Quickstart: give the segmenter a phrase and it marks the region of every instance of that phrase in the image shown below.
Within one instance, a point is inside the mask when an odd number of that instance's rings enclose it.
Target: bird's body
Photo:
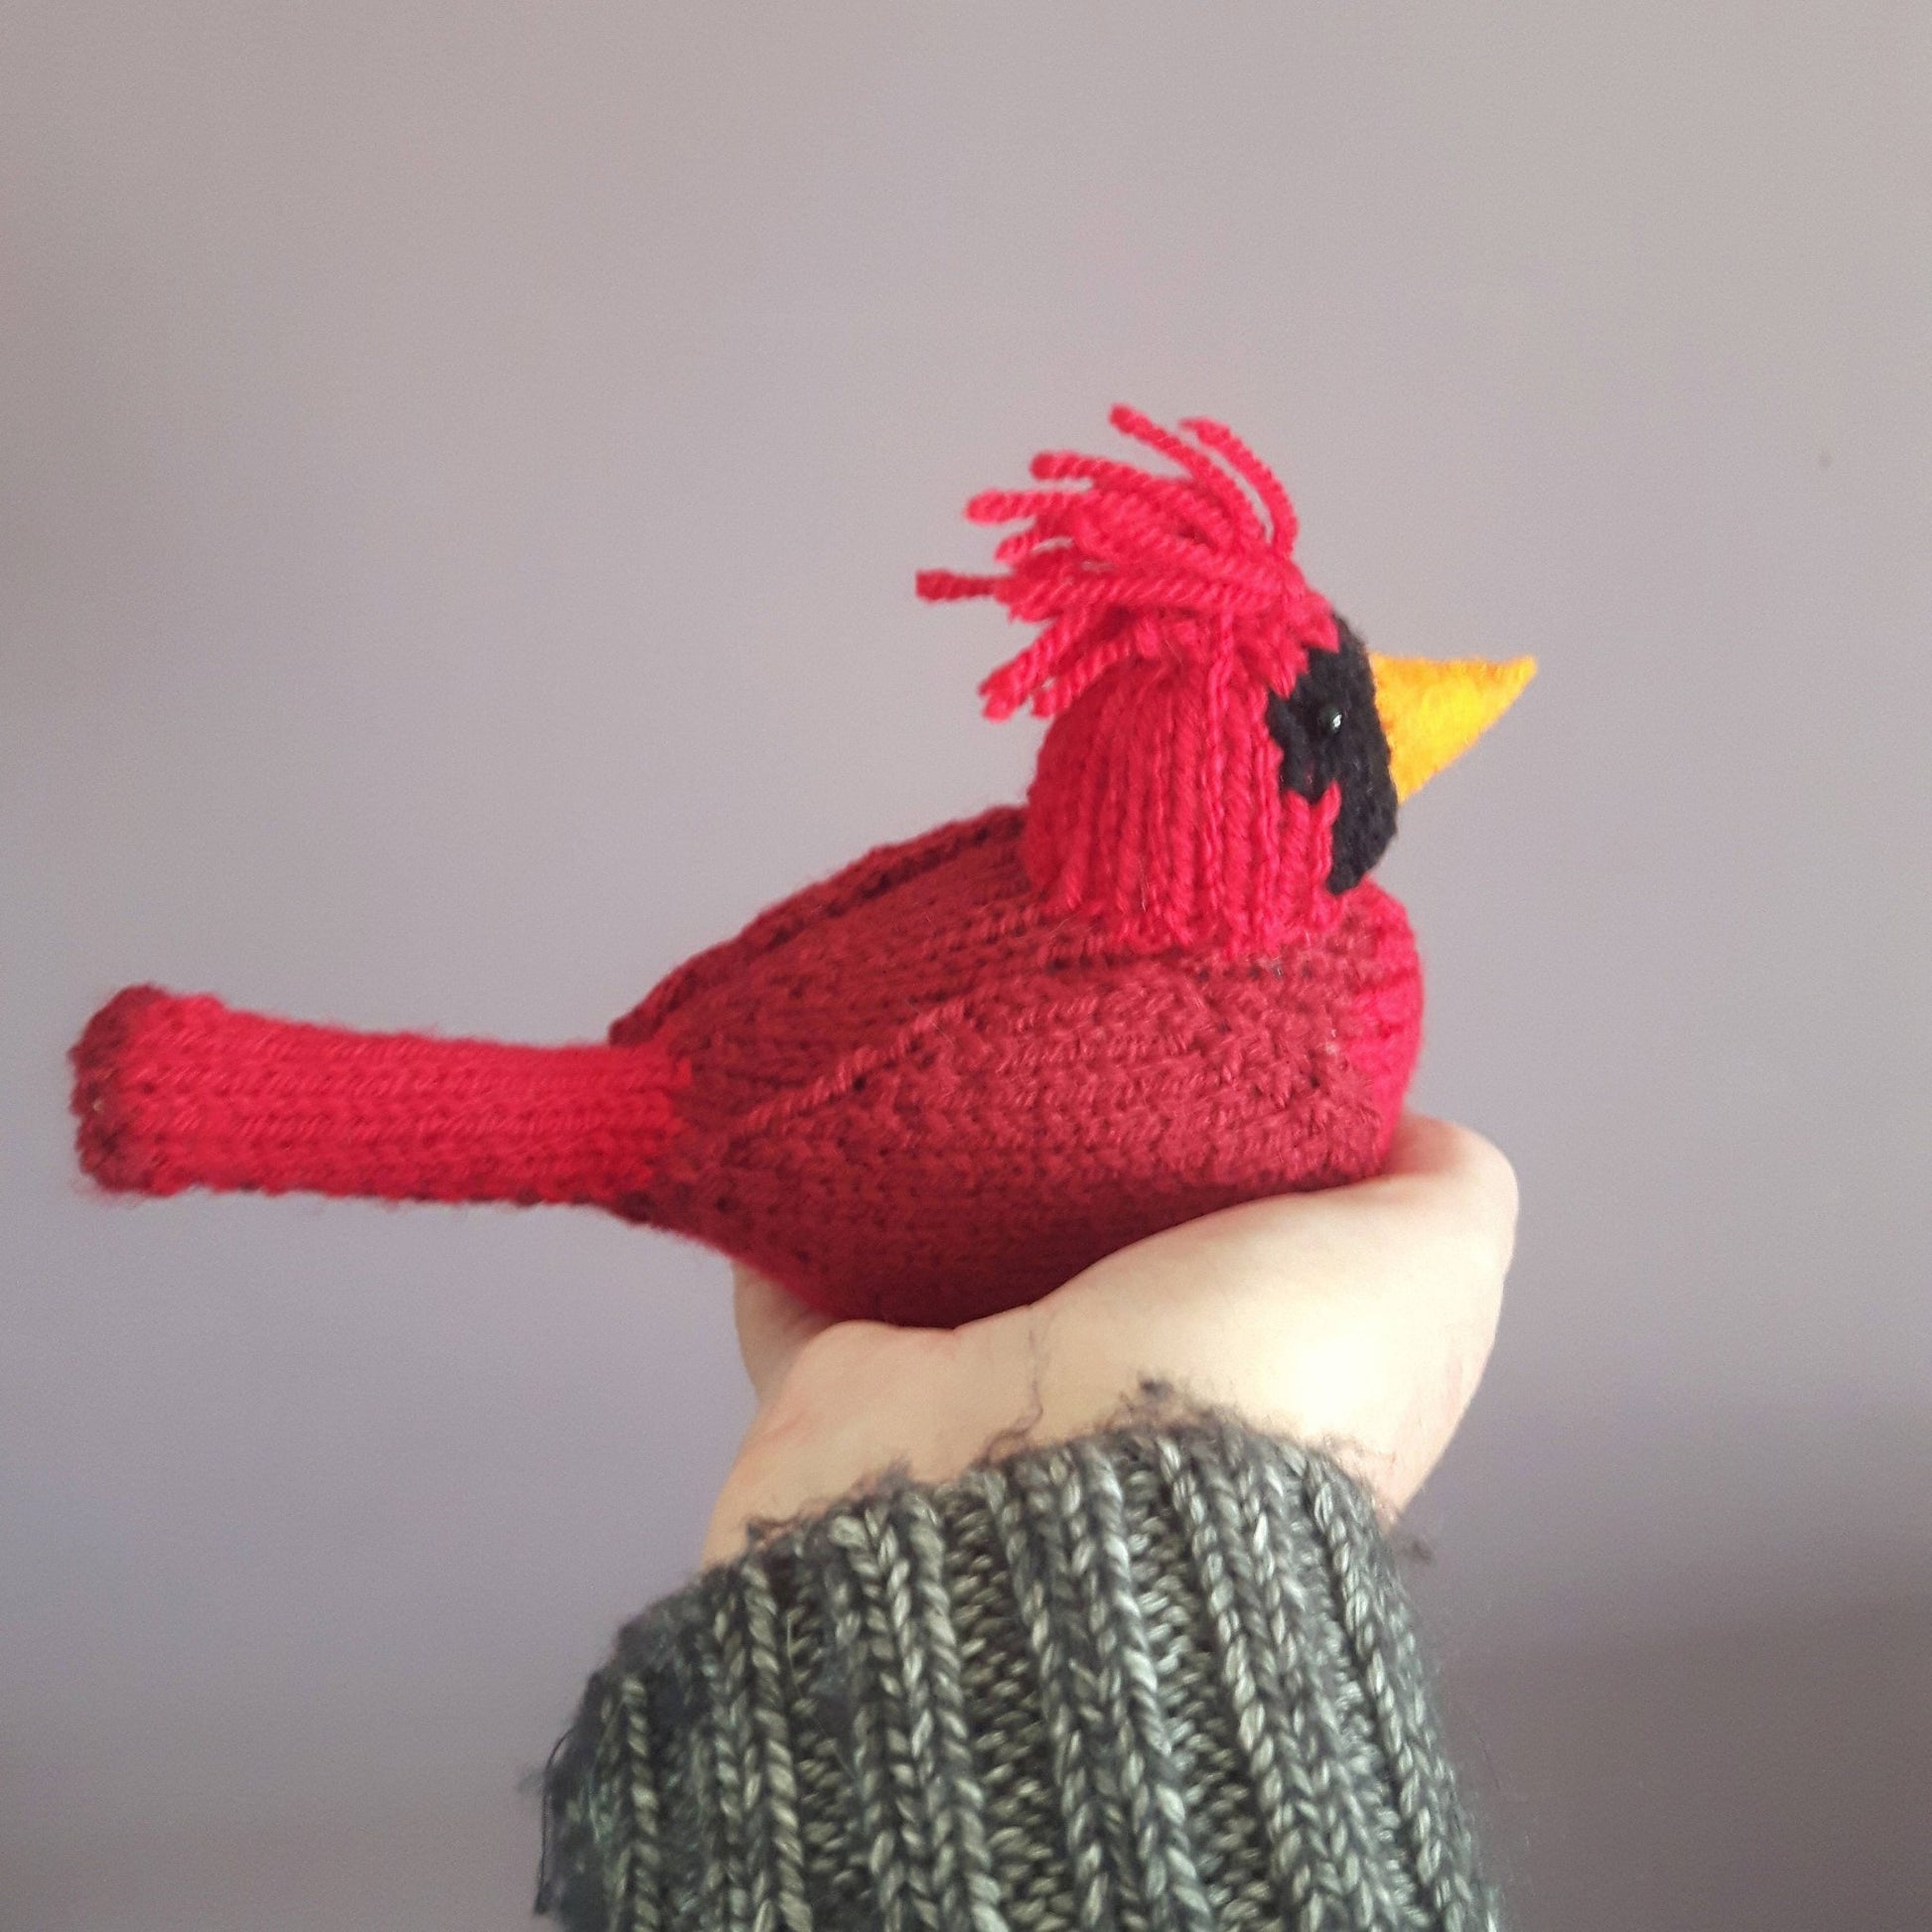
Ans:
[[[360,1035],[231,1012],[215,1001],[136,988],[102,1013],[79,1050],[87,1163],[107,1184],[154,1193],[201,1185],[427,1199],[586,1203],[698,1240],[746,1261],[831,1312],[944,1326],[1035,1298],[1128,1240],[1257,1194],[1332,1184],[1379,1169],[1419,1045],[1422,975],[1401,905],[1369,883],[1354,890],[1327,931],[1265,962],[1144,955],[1042,906],[1021,860],[1024,811],[1008,806],[872,853],[676,969],[598,1045],[536,1048],[419,1035]]]
[[[211,999],[130,988],[97,1013],[74,1051],[82,1163],[107,1186],[164,1194],[197,1185],[423,1199],[585,1203],[699,1240],[754,1265],[828,1312],[945,1326],[1037,1297],[1127,1241],[1241,1199],[1357,1179],[1380,1169],[1420,1045],[1422,974],[1402,907],[1364,877],[1393,833],[1398,773],[1416,732],[1391,748],[1376,710],[1382,670],[1286,561],[1293,514],[1264,471],[1272,533],[1224,491],[1173,508],[1189,487],[1084,459],[1041,459],[1035,474],[1099,480],[1093,494],[997,498],[992,509],[1036,517],[1006,602],[1062,595],[1070,612],[1009,669],[1055,720],[1028,805],[1000,808],[873,852],[676,969],[600,1043],[541,1049],[413,1034],[364,1035],[235,1013]],[[1092,531],[1056,544],[1041,505],[1099,504],[1122,476],[1165,515],[1159,578],[1119,609],[1094,594]],[[1422,727],[1458,751],[1528,676],[1459,666],[1473,708]],[[935,578],[928,596],[983,595],[995,580]],[[1135,417],[1122,426],[1173,454],[1179,445]],[[1247,453],[1211,425],[1191,427],[1216,451]]]
[[[728,1250],[836,1312],[948,1324],[1040,1295],[1129,1240],[1258,1193],[1326,1185],[1379,1169],[1419,1044],[1421,973],[1401,906],[1371,885],[1320,938],[1264,963],[1138,954],[1041,905],[1021,860],[1022,813],[1009,807],[876,853],[680,970],[613,1031],[613,1041],[650,1043],[692,1070],[659,1171],[634,1199],[635,1214]]]

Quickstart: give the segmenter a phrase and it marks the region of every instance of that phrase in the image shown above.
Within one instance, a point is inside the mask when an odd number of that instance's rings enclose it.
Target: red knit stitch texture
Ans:
[[[1423,981],[1400,904],[1368,882],[1354,889],[1320,941],[1255,961],[1147,956],[1043,906],[1022,864],[1025,813],[1005,808],[873,854],[686,965],[611,1033],[616,1043],[652,1045],[693,1069],[677,1133],[652,1175],[618,1211],[692,1235],[754,1265],[827,1312],[942,1326],[1035,1299],[1129,1241],[1241,1200],[1354,1180],[1381,1170],[1419,1046]]]
[[[106,1187],[167,1194],[192,1186],[448,1201],[579,1202],[693,1237],[759,1268],[820,1310],[919,1325],[946,1325],[1035,1299],[1130,1240],[1242,1199],[1344,1182],[1380,1170],[1419,1046],[1422,978],[1404,912],[1370,882],[1345,895],[1328,930],[1283,955],[1245,961],[1147,955],[1043,906],[1022,864],[1025,812],[1008,806],[876,853],[766,912],[735,939],[687,961],[598,1044],[542,1048],[408,1034],[362,1035],[229,1011],[217,1001],[130,988],[97,1014],[74,1051],[82,1165]]]
[[[1240,1200],[1363,1178],[1383,1165],[1421,1039],[1422,975],[1402,908],[1370,882],[1327,891],[1338,788],[1306,798],[1287,785],[1265,709],[1337,634],[1331,613],[1292,563],[1295,517],[1281,486],[1225,429],[1190,422],[1195,448],[1123,409],[1114,422],[1179,466],[1172,478],[1068,454],[1036,459],[1041,488],[974,499],[980,521],[1031,520],[998,548],[1004,577],[924,576],[927,597],[993,596],[1043,631],[983,687],[996,716],[1029,701],[1051,720],[1030,799],[872,853],[676,970],[602,1042],[543,1048],[412,1034],[361,1035],[231,1011],[216,1000],[131,987],[98,1012],[72,1052],[81,1163],[105,1187],[162,1194],[193,1186],[430,1200],[585,1203],[704,1241],[757,1267],[825,1311],[943,1326],[1035,1299],[1135,1238]]]
[[[85,1169],[109,1189],[169,1195],[191,1187],[443,1201],[503,1201],[522,1205],[609,1202],[624,1190],[668,1139],[687,1072],[652,1046],[621,1055],[600,1044],[542,1047],[415,1034],[366,1034],[233,1011],[209,996],[179,997],[147,986],[125,989],[95,1015],[73,1051],[79,1153]]]

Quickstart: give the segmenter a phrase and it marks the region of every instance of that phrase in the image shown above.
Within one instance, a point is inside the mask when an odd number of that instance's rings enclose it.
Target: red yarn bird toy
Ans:
[[[422,1200],[588,1204],[709,1243],[833,1313],[944,1326],[1033,1300],[1135,1238],[1240,1200],[1366,1177],[1384,1162],[1421,1039],[1421,969],[1402,908],[1366,877],[1394,834],[1397,801],[1475,739],[1528,681],[1530,662],[1438,664],[1370,655],[1293,562],[1296,516],[1281,483],[1225,427],[1189,420],[1186,441],[1123,407],[1113,424],[1174,466],[1166,475],[1075,453],[1035,458],[1036,488],[981,494],[967,508],[975,522],[1025,524],[997,546],[1000,576],[921,575],[925,599],[993,598],[1041,631],[981,687],[992,718],[1030,705],[1050,720],[1029,799],[871,853],[676,970],[598,1043],[540,1047],[411,1034],[363,1034],[235,1012],[213,999],[130,987],[96,1014],[72,1052],[81,1164],[105,1187],[166,1195],[192,1186]]]

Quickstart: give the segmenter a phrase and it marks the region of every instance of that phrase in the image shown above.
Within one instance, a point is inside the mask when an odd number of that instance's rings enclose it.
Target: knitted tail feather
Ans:
[[[406,1034],[364,1034],[237,1012],[208,996],[179,997],[150,986],[126,988],[96,1014],[71,1052],[79,1155],[85,1170],[107,1188],[164,1195],[192,1187],[427,1200],[613,1204],[635,1200],[674,1126],[679,1070],[656,1046],[573,1045],[547,1048]]]

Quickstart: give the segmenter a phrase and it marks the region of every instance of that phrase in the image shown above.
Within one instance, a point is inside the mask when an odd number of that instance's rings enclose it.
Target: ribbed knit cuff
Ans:
[[[665,1928],[686,1932],[1210,1932],[1210,1928],[1489,1928],[1496,1920],[1440,1736],[1393,1559],[1364,1493],[1323,1456],[1240,1429],[1206,1421],[1139,1426],[1015,1455],[938,1486],[890,1485],[779,1534],[650,1610],[624,1630],[552,1762],[546,1788],[547,1848],[539,1904],[570,1928]]]

